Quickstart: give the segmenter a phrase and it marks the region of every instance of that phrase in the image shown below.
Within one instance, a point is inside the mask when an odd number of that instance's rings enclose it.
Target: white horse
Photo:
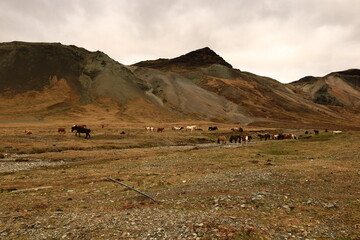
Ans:
[[[252,140],[252,136],[250,135],[242,135],[241,138],[241,140],[245,142],[246,144]]]
[[[154,127],[145,127],[146,132],[147,131],[154,132]]]
[[[191,132],[196,129],[196,125],[191,125],[193,126],[188,126],[185,128],[186,132],[189,131]]]
[[[173,128],[172,126],[172,130],[181,130],[185,128],[183,127],[178,127],[174,126]]]
[[[343,131],[335,130],[331,132],[334,134],[338,134],[343,133],[341,132]]]

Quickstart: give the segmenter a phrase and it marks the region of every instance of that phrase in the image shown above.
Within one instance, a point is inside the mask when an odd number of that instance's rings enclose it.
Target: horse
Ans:
[[[173,125],[172,130],[181,130],[185,128],[183,127],[178,127],[174,126]]]
[[[242,135],[241,138],[243,139],[240,139],[246,143],[250,142],[252,140],[252,136],[250,135]]]
[[[157,132],[163,132],[165,128],[157,128]]]
[[[231,128],[232,131],[235,132],[243,132],[243,128],[239,127],[241,128],[236,127],[235,128]]]
[[[241,143],[242,141],[241,135],[231,135],[229,138],[229,142],[231,143],[235,142],[233,143]]]
[[[258,136],[260,139],[260,141],[264,139],[265,141],[269,139],[270,139],[271,135],[270,137],[270,134],[258,134]]]
[[[226,144],[227,138],[226,140],[226,136],[219,136],[217,142],[219,144]]]
[[[314,130],[314,134],[317,135],[319,135],[319,130]]]
[[[191,125],[193,126],[187,126],[185,129],[186,132],[189,131],[191,132],[195,130],[197,126],[195,125]]]
[[[218,127],[216,126],[212,127],[208,127],[209,132],[210,131],[213,131],[218,130]]]
[[[25,134],[28,135],[32,135],[33,134],[32,131],[26,130],[25,129]]]
[[[339,130],[335,130],[331,132],[333,133],[331,134],[339,134],[343,132]]]
[[[58,133],[61,133],[65,134],[66,132],[65,128],[58,128]]]
[[[154,132],[154,128],[152,127],[145,127],[146,132],[147,131]]]
[[[272,134],[271,137],[272,140],[279,140],[279,134]]]
[[[289,139],[291,139],[296,140],[297,138],[298,137],[294,134],[279,134],[278,140]]]
[[[75,135],[79,134],[78,135],[80,138],[80,133],[84,133],[86,134],[85,139],[87,138],[91,138],[90,134],[91,130],[81,126],[75,125],[73,125],[71,131],[71,132],[76,131]]]
[[[123,132],[120,132],[120,134],[126,134],[125,131],[121,131]]]

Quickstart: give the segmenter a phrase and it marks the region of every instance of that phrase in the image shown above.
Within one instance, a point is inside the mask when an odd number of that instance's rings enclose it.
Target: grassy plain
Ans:
[[[336,135],[322,132],[317,136],[296,140],[272,141],[260,141],[256,138],[249,144],[229,144],[222,146],[215,144],[216,137],[222,134],[229,135],[231,126],[220,126],[220,131],[209,132],[206,125],[202,126],[204,130],[191,133],[171,131],[168,126],[163,133],[147,132],[139,125],[110,125],[103,128],[92,126],[92,139],[79,138],[68,132],[64,136],[56,132],[58,125],[21,124],[5,125],[0,130],[0,238],[7,239],[201,239],[357,239],[360,234],[360,132],[351,131]],[[155,202],[133,191],[109,181],[108,176],[141,190],[155,198]],[[24,135],[24,128],[33,131],[33,135]],[[250,133],[255,136],[260,129],[253,128]],[[301,135],[303,130],[291,131]]]

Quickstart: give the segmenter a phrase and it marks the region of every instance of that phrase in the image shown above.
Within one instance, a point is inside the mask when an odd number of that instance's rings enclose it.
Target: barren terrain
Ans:
[[[107,123],[103,129],[98,122],[86,122],[92,130],[92,139],[76,138],[73,133],[57,134],[57,127],[71,128],[71,123],[46,121],[48,122],[2,122],[0,129],[0,238],[5,239],[226,239],[357,239],[360,234],[360,132],[346,131],[336,136],[321,129],[320,135],[304,134],[304,130],[254,128],[243,126],[247,133],[254,136],[254,140],[248,144],[233,144],[219,145],[215,143],[218,135],[230,135],[233,125],[218,124],[220,131],[207,131],[208,127],[215,124],[204,122],[195,122],[203,131],[188,132],[171,130],[171,125],[186,126],[194,123],[187,122],[152,125],[156,127],[166,127],[163,133],[145,131],[142,124]],[[291,132],[301,136],[299,140],[261,141],[255,136],[261,132]],[[109,176],[153,196],[154,201],[109,180]],[[26,135],[23,130],[31,130],[34,134]],[[121,130],[127,134],[120,135]]]

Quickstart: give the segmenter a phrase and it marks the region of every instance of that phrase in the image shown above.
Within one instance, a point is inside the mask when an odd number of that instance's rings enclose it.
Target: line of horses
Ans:
[[[244,129],[240,127],[235,127],[230,129],[233,134],[229,134],[218,136],[217,143],[222,144],[226,144],[228,138],[230,143],[247,143],[253,140],[253,136],[244,134],[234,134],[237,133],[243,133]],[[275,140],[280,140],[289,139],[296,140],[299,138],[295,134],[289,133],[283,133],[273,134],[266,133],[262,134],[256,134],[260,141]],[[75,136],[80,137],[82,133],[85,133],[85,139],[91,138],[91,130],[86,125],[82,125],[76,124],[71,127],[71,132],[75,132]],[[174,131],[180,131],[184,130],[185,132],[202,131],[204,130],[194,125],[184,127],[182,126],[174,126],[170,128]],[[164,127],[160,127],[156,128],[148,126],[144,129],[149,132],[155,132],[162,133],[165,129]],[[216,131],[220,129],[216,126],[210,126],[207,131]],[[58,134],[66,134],[66,129],[64,128],[58,128]],[[343,132],[339,130],[335,130],[331,132],[334,134],[339,134]],[[25,130],[25,134],[29,135],[33,134],[32,131]],[[319,136],[320,131],[315,129],[314,130],[314,134]],[[312,134],[309,131],[305,131],[305,134]],[[105,127],[105,125],[101,125],[101,129]],[[125,134],[124,130],[119,134]],[[325,132],[328,132],[326,128]]]
[[[175,131],[179,131],[184,130],[185,132],[202,131],[203,131],[203,129],[196,126],[196,125],[193,125],[189,126],[184,126],[186,127],[180,126],[174,126],[170,128]],[[231,131],[236,132],[242,132],[244,131],[243,128],[239,127],[238,127],[231,128]],[[156,130],[156,128],[150,126],[146,126],[145,129],[146,131],[153,132]],[[216,126],[210,126],[209,128],[208,126],[208,131],[216,131],[220,129]],[[157,132],[161,132],[164,131],[165,128],[158,128],[157,127]]]

